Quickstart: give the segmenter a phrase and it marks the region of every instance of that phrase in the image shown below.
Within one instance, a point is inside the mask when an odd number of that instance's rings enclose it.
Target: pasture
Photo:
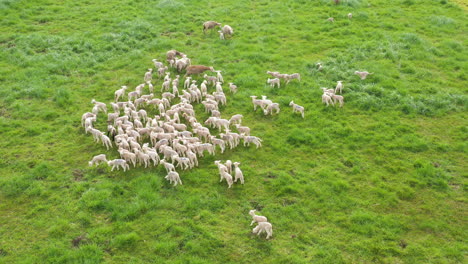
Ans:
[[[464,263],[467,250],[467,111],[467,11],[464,1],[402,0],[343,0],[339,6],[328,0],[227,0],[223,1],[157,0],[72,1],[68,0],[0,0],[0,263]],[[107,150],[86,134],[80,123],[81,115],[92,109],[91,98],[108,103],[114,100],[114,91],[126,84],[133,91],[155,58],[164,61],[166,51],[176,49],[188,54],[194,64],[208,65],[223,71],[224,81],[237,84],[239,92],[233,95],[227,92],[227,106],[221,108],[222,116],[245,115],[242,124],[251,127],[251,134],[263,139],[262,148],[240,147],[200,159],[198,168],[180,173],[184,185],[173,187],[164,178],[166,172],[162,166],[111,172],[108,166],[88,167],[88,161],[95,155],[103,153],[112,158],[119,158],[116,149]],[[228,189],[225,182],[220,184],[215,159],[240,161],[246,182]],[[252,235],[251,218],[247,212],[254,208],[272,222],[274,233],[270,240]],[[337,80],[343,80],[344,108],[322,105],[320,87],[334,88]],[[264,95],[281,105],[281,113],[271,116],[253,110],[250,95]],[[266,70],[300,74],[303,80],[272,89],[267,83]],[[215,31],[203,35],[202,22],[213,19],[233,27],[234,35],[223,42]],[[291,112],[290,100],[305,107],[305,118]],[[209,117],[197,103],[195,110],[200,121]],[[365,81],[353,73],[357,70],[373,72]],[[96,126],[105,132],[106,120],[101,115]],[[158,79],[155,88],[158,97],[162,81]],[[318,61],[325,67],[320,71],[315,67]]]

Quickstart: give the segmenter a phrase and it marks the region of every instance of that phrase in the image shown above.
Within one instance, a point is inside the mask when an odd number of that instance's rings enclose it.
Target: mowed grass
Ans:
[[[242,1],[137,0],[133,1],[0,0],[0,253],[0,263],[408,263],[464,263],[466,256],[466,209],[467,95],[466,6],[455,2],[422,0],[370,1],[348,0],[337,6],[328,0]],[[181,174],[184,185],[173,188],[164,179],[165,171],[161,167],[110,172],[108,167],[89,168],[86,162],[100,152],[117,159],[116,149],[107,151],[85,134],[80,124],[80,116],[91,109],[91,99],[112,102],[114,91],[124,84],[132,88],[140,83],[153,58],[162,60],[169,49],[184,51],[195,64],[211,65],[223,71],[225,81],[237,83],[240,92],[228,96],[228,105],[222,108],[223,118],[238,113],[245,115],[243,123],[265,141],[260,149],[239,147],[221,154],[201,158],[199,168]],[[239,161],[247,182],[227,190],[226,183],[219,183],[217,169],[213,163],[217,159]],[[274,234],[270,241],[252,236],[248,211],[255,208],[273,224]],[[321,87],[334,87],[337,80],[344,80],[345,107],[341,109],[321,105]],[[252,111],[249,95],[265,95],[281,105],[281,113],[275,117]],[[302,74],[302,80],[275,90],[266,85],[267,70]],[[215,32],[203,35],[201,23],[213,19],[232,26],[235,32],[232,39],[221,42]],[[306,107],[305,119],[293,114],[288,106],[290,99]],[[353,74],[356,69],[375,73],[363,81]],[[98,118],[98,128],[105,130],[105,116]],[[197,116],[202,120],[207,117],[197,105]],[[315,67],[318,61],[325,66],[320,73]],[[335,23],[326,22],[327,17],[335,17]],[[351,11],[354,19],[346,18]]]

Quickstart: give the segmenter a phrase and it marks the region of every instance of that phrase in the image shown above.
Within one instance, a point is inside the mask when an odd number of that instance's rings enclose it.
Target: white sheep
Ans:
[[[317,68],[318,71],[322,71],[323,69],[323,65],[320,63],[318,63],[316,64]]]
[[[335,95],[337,92],[342,93],[343,85],[342,81],[337,81],[337,85],[334,91]]]
[[[174,186],[177,186],[177,184],[183,185],[179,175],[176,171],[170,171],[165,177],[165,179],[169,180],[170,184],[174,183]]]
[[[352,19],[352,15],[353,17],[352,13],[348,13],[348,15],[347,15],[349,19]]]
[[[160,79],[165,73],[167,69],[168,71],[168,68],[169,67],[165,66],[158,69],[158,75]]]
[[[121,86],[121,89],[116,90],[115,93],[114,99],[116,103],[118,101],[120,97],[125,95],[125,91],[127,88],[127,86]]]
[[[242,126],[239,124],[235,124],[236,129],[237,127],[238,132],[247,136],[251,135],[250,134],[250,128],[246,126]]]
[[[232,175],[232,161],[230,160],[226,160],[225,167],[226,165],[227,171],[230,175],[231,173]]]
[[[170,87],[171,80],[170,79],[168,80],[163,82],[161,92],[166,91],[168,91]]]
[[[335,94],[331,95],[331,97],[333,100],[336,105],[337,100],[340,103],[340,107],[343,107],[344,103],[344,97],[340,95],[336,95]]]
[[[220,34],[219,35],[220,40],[225,40],[224,33],[221,31],[216,31]]]
[[[217,74],[216,78],[217,76],[217,81],[223,83],[224,83],[224,80],[222,74],[221,76],[221,72],[222,71],[219,70],[215,71]]]
[[[235,162],[233,163],[235,170],[234,168],[235,176],[234,182],[237,182],[237,180],[240,180],[241,184],[244,184],[244,179],[243,174],[240,168],[239,169],[240,162]]]
[[[165,168],[168,173],[172,171],[175,171],[175,169],[174,165],[170,163],[165,161],[165,159],[161,159],[163,160],[160,160],[160,164],[162,164]]]
[[[252,103],[254,107],[254,111],[256,111],[257,106],[259,106],[263,108],[263,100],[257,99],[256,100],[257,96],[250,96],[252,99]]]
[[[157,59],[153,59],[152,61],[156,69],[162,68],[164,66],[162,62],[157,61]]]
[[[264,114],[266,115],[271,114],[269,115],[273,115],[273,110],[275,110],[277,115],[278,113],[279,115],[280,110],[279,105],[278,103],[271,103],[273,104],[269,104],[264,110]]]
[[[164,77],[163,80],[164,81],[166,81],[171,80],[170,76],[170,72],[166,72]]]
[[[251,227],[254,223],[258,222],[256,223],[266,222],[269,220],[264,216],[257,215],[255,214],[256,210],[250,210],[249,213],[249,215],[251,215],[253,220],[252,221],[250,225]]]
[[[301,106],[296,104],[292,101],[291,101],[289,105],[292,106],[293,110],[293,114],[295,112],[301,113],[302,118],[304,118],[304,107]]]
[[[228,172],[222,171],[224,172],[221,172],[222,179],[226,179],[226,180],[228,184],[228,188],[231,188],[233,183],[232,174],[231,176]]]
[[[242,121],[243,115],[239,114],[236,114],[232,116],[229,120],[229,122],[231,125],[236,124],[240,124]]]
[[[107,113],[107,107],[105,103],[99,102],[94,99],[92,99],[91,103],[95,105],[95,107],[96,107],[100,110],[106,113]]]
[[[259,138],[255,136],[243,136],[244,142],[244,146],[250,146],[250,143],[254,143],[255,144],[257,149],[262,146],[261,142],[263,141]]]
[[[107,163],[106,155],[104,154],[99,154],[101,155],[97,155],[93,157],[91,161],[88,162],[89,166],[98,165],[101,163]]]
[[[128,168],[129,170],[129,166],[126,161],[127,160],[121,159],[113,159],[115,160],[108,161],[107,164],[112,167],[111,171],[113,171],[116,167],[118,171],[120,166],[121,167],[122,167],[125,172]]]
[[[228,25],[224,25],[221,30],[222,32],[225,36],[227,35],[232,36],[233,32],[233,29]]]
[[[153,69],[150,68],[145,74],[144,77],[144,82],[151,82],[152,78],[152,73]]]
[[[357,71],[353,72],[361,78],[361,80],[365,80],[369,74],[370,75],[374,73],[370,73],[366,71],[361,72],[359,71]]]
[[[330,102],[333,106],[334,105],[334,101],[333,103],[331,96],[327,93],[325,93],[327,92],[323,93],[322,98],[322,103],[326,103],[326,104],[328,108],[329,104]]]
[[[334,22],[334,18],[332,17],[331,17],[327,19],[329,22]]]
[[[189,158],[185,157],[180,157],[177,155],[173,155],[172,158],[173,160],[177,162],[176,168],[177,167],[181,167],[181,169],[186,170],[186,169],[191,168],[191,162]]]
[[[231,83],[229,83],[229,88],[231,93],[237,93],[237,88],[238,88],[235,84]]]
[[[269,77],[267,80],[268,85],[269,83],[272,88],[274,88],[276,84],[277,88],[280,88],[280,79],[278,78],[270,79]]]
[[[106,148],[108,151],[110,147],[111,148],[112,148],[112,144],[110,138],[103,133],[101,131],[101,140],[103,144]]]
[[[264,232],[267,234],[266,239],[268,239],[272,236],[273,232],[271,223],[267,222],[261,222],[254,228],[253,228],[252,232],[255,234],[259,235]]]
[[[291,80],[296,79],[299,81],[301,80],[301,78],[299,73],[294,73],[292,74],[287,74],[286,79],[285,77],[286,81],[286,84],[288,84]]]

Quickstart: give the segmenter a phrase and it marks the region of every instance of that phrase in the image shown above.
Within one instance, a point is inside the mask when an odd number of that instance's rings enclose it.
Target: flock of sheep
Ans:
[[[242,139],[244,147],[252,143],[258,148],[262,146],[260,138],[250,135],[250,128],[242,125],[242,114],[236,114],[228,119],[222,118],[219,108],[227,103],[223,87],[224,80],[220,70],[216,71],[212,66],[192,65],[187,55],[176,50],[171,50],[166,53],[167,66],[156,59],[152,60],[157,77],[162,79],[161,90],[161,97],[156,97],[153,82],[153,69],[148,69],[143,78],[144,82],[135,87],[133,91],[127,92],[128,86],[123,86],[114,92],[114,102],[109,103],[113,111],[108,113],[107,105],[92,98],[93,110],[82,115],[82,124],[86,134],[90,133],[97,143],[101,142],[108,150],[115,145],[121,158],[108,160],[105,154],[95,155],[89,163],[90,166],[106,163],[112,170],[121,168],[125,171],[138,165],[145,167],[163,165],[167,173],[165,179],[175,186],[182,183],[180,176],[176,169],[185,170],[198,166],[198,158],[204,156],[205,152],[213,156],[218,147],[222,154],[227,148],[232,149],[238,146]],[[228,160],[223,163],[218,159],[215,164],[218,168],[221,182],[225,179],[230,189],[237,180],[244,185],[244,175],[239,167],[240,163]],[[337,94],[343,91],[343,82],[339,80],[335,89],[323,88],[322,102],[327,105],[339,103],[341,108],[344,103],[343,96]],[[279,104],[272,101],[262,94],[261,99],[251,96],[254,112],[259,106],[266,115],[278,114],[280,110]],[[255,215],[255,209],[248,212],[253,218],[252,224],[259,223],[253,230],[253,234],[267,233],[267,239],[272,236],[272,226],[264,216]],[[280,79],[284,80],[286,85],[293,80],[302,80],[299,73],[288,74],[266,71],[273,79],[267,78],[267,83],[272,87],[280,87]],[[203,104],[206,113],[210,113],[209,117],[202,123],[197,120],[193,106],[194,102]],[[107,114],[107,129],[106,133],[93,126],[101,112]],[[203,32],[222,25],[214,20],[203,23]],[[227,35],[232,36],[234,30],[226,24],[219,32],[222,39]],[[291,101],[289,106],[304,118],[304,107]],[[192,76],[202,74],[206,71],[216,72],[215,77],[204,73],[202,82],[198,85]],[[185,71],[185,80],[180,88],[180,75],[171,76],[170,67],[178,73]],[[354,72],[363,80],[372,72]],[[229,91],[234,94],[238,88],[234,83],[229,83]],[[208,126],[219,131],[218,135],[213,135]],[[318,70],[323,69],[322,65],[318,63]],[[181,100],[177,103],[172,102],[176,98]],[[157,115],[148,115],[154,111]],[[209,89],[215,89],[210,94]],[[232,127],[238,132],[232,132]]]

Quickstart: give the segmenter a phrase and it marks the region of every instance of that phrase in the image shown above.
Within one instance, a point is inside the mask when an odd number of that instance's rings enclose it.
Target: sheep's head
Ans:
[[[219,165],[221,161],[219,160],[215,161],[214,162],[215,165]]]
[[[292,100],[289,104],[289,106],[292,106],[294,103]]]
[[[240,165],[242,163],[238,162],[234,162],[233,165],[236,167]]]
[[[356,74],[360,74],[362,72],[357,71],[353,72]]]
[[[88,162],[89,166],[92,166],[92,162],[90,161]]]
[[[210,71],[214,72],[215,71],[213,67],[209,67]]]
[[[254,216],[256,211],[257,210],[250,210],[249,213],[249,215]]]

